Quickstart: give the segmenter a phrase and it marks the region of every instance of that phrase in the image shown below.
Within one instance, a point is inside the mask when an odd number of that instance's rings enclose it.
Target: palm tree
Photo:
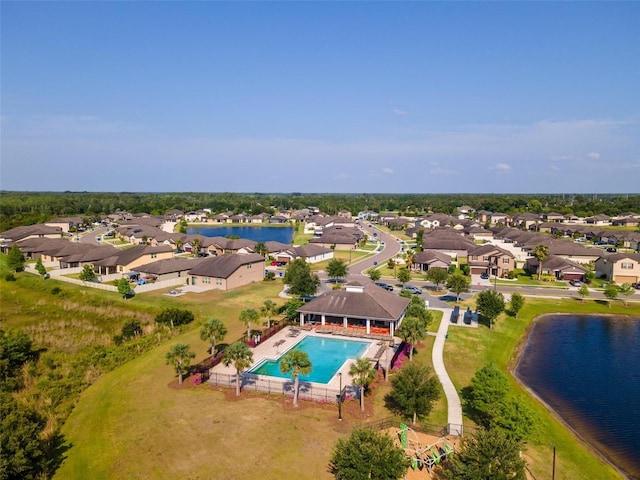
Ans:
[[[179,239],[175,241],[176,250],[181,251],[183,246],[184,246],[184,241],[180,239]]]
[[[271,316],[277,313],[278,309],[277,305],[273,301],[269,300],[264,300],[264,304],[261,308],[261,315],[267,319],[267,328],[270,329]]]
[[[251,326],[251,322],[257,322],[259,316],[258,312],[254,309],[246,309],[241,311],[239,319],[242,322],[246,324],[247,332],[247,342],[250,338]]]
[[[202,246],[202,242],[199,238],[195,238],[191,243],[192,247],[192,254],[196,255],[196,257],[199,253]]]
[[[406,265],[409,270],[411,270],[414,262],[415,252],[416,251],[411,249],[406,251],[405,256]]]
[[[211,343],[211,355],[214,356],[215,354],[215,349],[216,341],[222,341],[224,337],[227,333],[227,328],[221,320],[214,318],[210,318],[205,322],[200,331],[200,338],[204,341],[209,340]]]
[[[251,351],[245,343],[241,342],[236,342],[231,345],[224,351],[223,364],[226,366],[233,364],[236,369],[236,395],[240,396],[240,376],[241,372],[249,367],[253,361],[253,356]]]
[[[424,339],[426,332],[426,327],[425,323],[416,317],[405,317],[400,327],[397,332],[399,336],[411,346],[409,358],[411,362],[415,345],[423,339]]]
[[[364,395],[366,387],[375,379],[376,372],[368,359],[364,358],[360,358],[350,366],[349,374],[353,377],[353,383],[359,387],[360,391],[360,400],[361,410],[364,411]]]
[[[264,242],[257,242],[254,248],[255,253],[262,255],[266,257],[268,253],[268,250]]]
[[[538,262],[538,281],[542,280],[541,279],[542,271],[542,267],[543,261],[547,259],[549,254],[549,249],[547,245],[540,244],[535,247],[533,251],[533,255]]]
[[[183,384],[183,375],[188,369],[191,359],[195,358],[195,353],[189,350],[189,345],[183,344],[176,344],[171,347],[170,351],[166,355],[166,363],[172,365],[175,369],[178,375],[180,384]]]
[[[299,376],[311,374],[312,364],[308,357],[308,353],[296,349],[288,351],[281,359],[280,366],[280,371],[285,375],[292,375],[294,382],[294,393],[293,404],[296,408],[298,406],[299,384]]]

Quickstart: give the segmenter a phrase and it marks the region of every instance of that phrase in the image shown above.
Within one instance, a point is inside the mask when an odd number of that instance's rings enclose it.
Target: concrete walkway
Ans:
[[[432,352],[432,359],[434,370],[442,385],[447,400],[448,410],[448,434],[459,436],[463,434],[463,425],[462,408],[460,398],[456,389],[447,373],[444,363],[443,356],[444,345],[447,335],[453,308],[433,308],[433,310],[438,310],[443,312],[442,318],[435,340]]]

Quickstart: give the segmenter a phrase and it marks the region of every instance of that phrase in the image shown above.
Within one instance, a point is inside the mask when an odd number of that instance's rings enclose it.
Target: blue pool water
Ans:
[[[299,380],[327,384],[347,359],[356,359],[363,355],[371,342],[335,339],[311,336],[307,336],[297,344],[293,348],[307,353],[312,364],[312,373],[307,376],[301,376]],[[280,359],[276,361],[266,361],[253,368],[250,373],[265,375],[282,378],[291,378],[280,373]]]

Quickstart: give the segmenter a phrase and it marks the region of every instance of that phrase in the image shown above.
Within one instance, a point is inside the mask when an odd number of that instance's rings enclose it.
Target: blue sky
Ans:
[[[640,192],[640,2],[19,2],[1,2],[1,189],[12,190],[315,192],[443,193]]]

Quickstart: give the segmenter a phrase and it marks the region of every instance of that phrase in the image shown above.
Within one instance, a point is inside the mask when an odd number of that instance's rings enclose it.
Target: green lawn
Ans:
[[[534,318],[545,313],[592,313],[609,314],[613,313],[640,315],[640,305],[626,307],[621,304],[614,305],[611,309],[599,302],[589,301],[582,303],[573,299],[565,300],[540,300],[532,301],[528,299],[517,320],[503,315],[494,325],[494,329],[490,330],[482,325],[478,330],[455,328],[449,329],[449,338],[445,346],[445,363],[455,385],[459,389],[467,385],[476,371],[489,361],[493,361],[501,368],[510,373],[515,366],[518,354],[524,346],[526,339],[526,333]],[[548,478],[551,454],[550,443],[555,443],[557,447],[557,459],[556,472],[560,478],[573,480],[603,478],[612,479],[621,478],[613,469],[595,456],[573,435],[540,403],[527,393],[525,389],[511,376],[513,388],[522,396],[524,402],[536,411],[540,419],[540,432],[535,441],[530,443],[526,453],[531,462],[529,467],[536,478]],[[469,304],[473,308],[475,304],[473,300],[461,302],[463,309]]]
[[[199,339],[198,326],[194,325],[190,330],[107,374],[86,390],[62,430],[71,446],[64,464],[55,476],[62,479],[89,478],[252,478],[260,468],[260,478],[331,478],[325,469],[335,441],[364,419],[357,412],[338,424],[334,405],[304,404],[296,410],[280,397],[244,394],[238,402],[231,393],[211,390],[204,386],[193,389],[168,388],[175,374],[163,361],[170,344],[180,342],[189,343],[200,361],[207,353],[207,344]],[[230,329],[224,343],[242,336],[245,326],[237,319],[242,309],[260,307],[267,297],[280,304],[285,302],[276,295],[282,288],[282,281],[262,282],[230,292],[210,292],[171,298],[159,292],[145,293],[125,301],[118,294],[89,289],[20,272],[15,283],[2,281],[0,301],[6,326],[26,329],[38,346],[70,352],[93,344],[108,344],[127,318],[137,318],[147,326],[163,308],[176,306],[193,310],[197,323],[209,317],[220,318]],[[501,316],[492,332],[482,326],[478,329],[451,328],[445,347],[445,365],[458,389],[466,386],[477,369],[492,359],[507,372],[513,367],[533,318],[548,312],[640,314],[640,305],[625,306],[615,301],[611,308],[596,300],[527,300],[519,320]],[[525,453],[536,479],[549,478],[550,441],[557,445],[557,478],[572,480],[600,478],[620,478],[611,468],[598,459],[512,378],[513,386],[540,417],[541,432]],[[384,393],[389,384],[378,387],[375,396],[366,398],[373,408],[371,419],[387,417],[389,413],[384,407]],[[414,361],[431,365],[432,336],[419,345]],[[425,422],[435,424],[446,424],[446,402],[443,397]],[[461,308],[476,305],[472,299],[461,303]],[[51,292],[52,287],[59,287],[63,292],[54,296]],[[437,329],[438,317],[429,330]]]

